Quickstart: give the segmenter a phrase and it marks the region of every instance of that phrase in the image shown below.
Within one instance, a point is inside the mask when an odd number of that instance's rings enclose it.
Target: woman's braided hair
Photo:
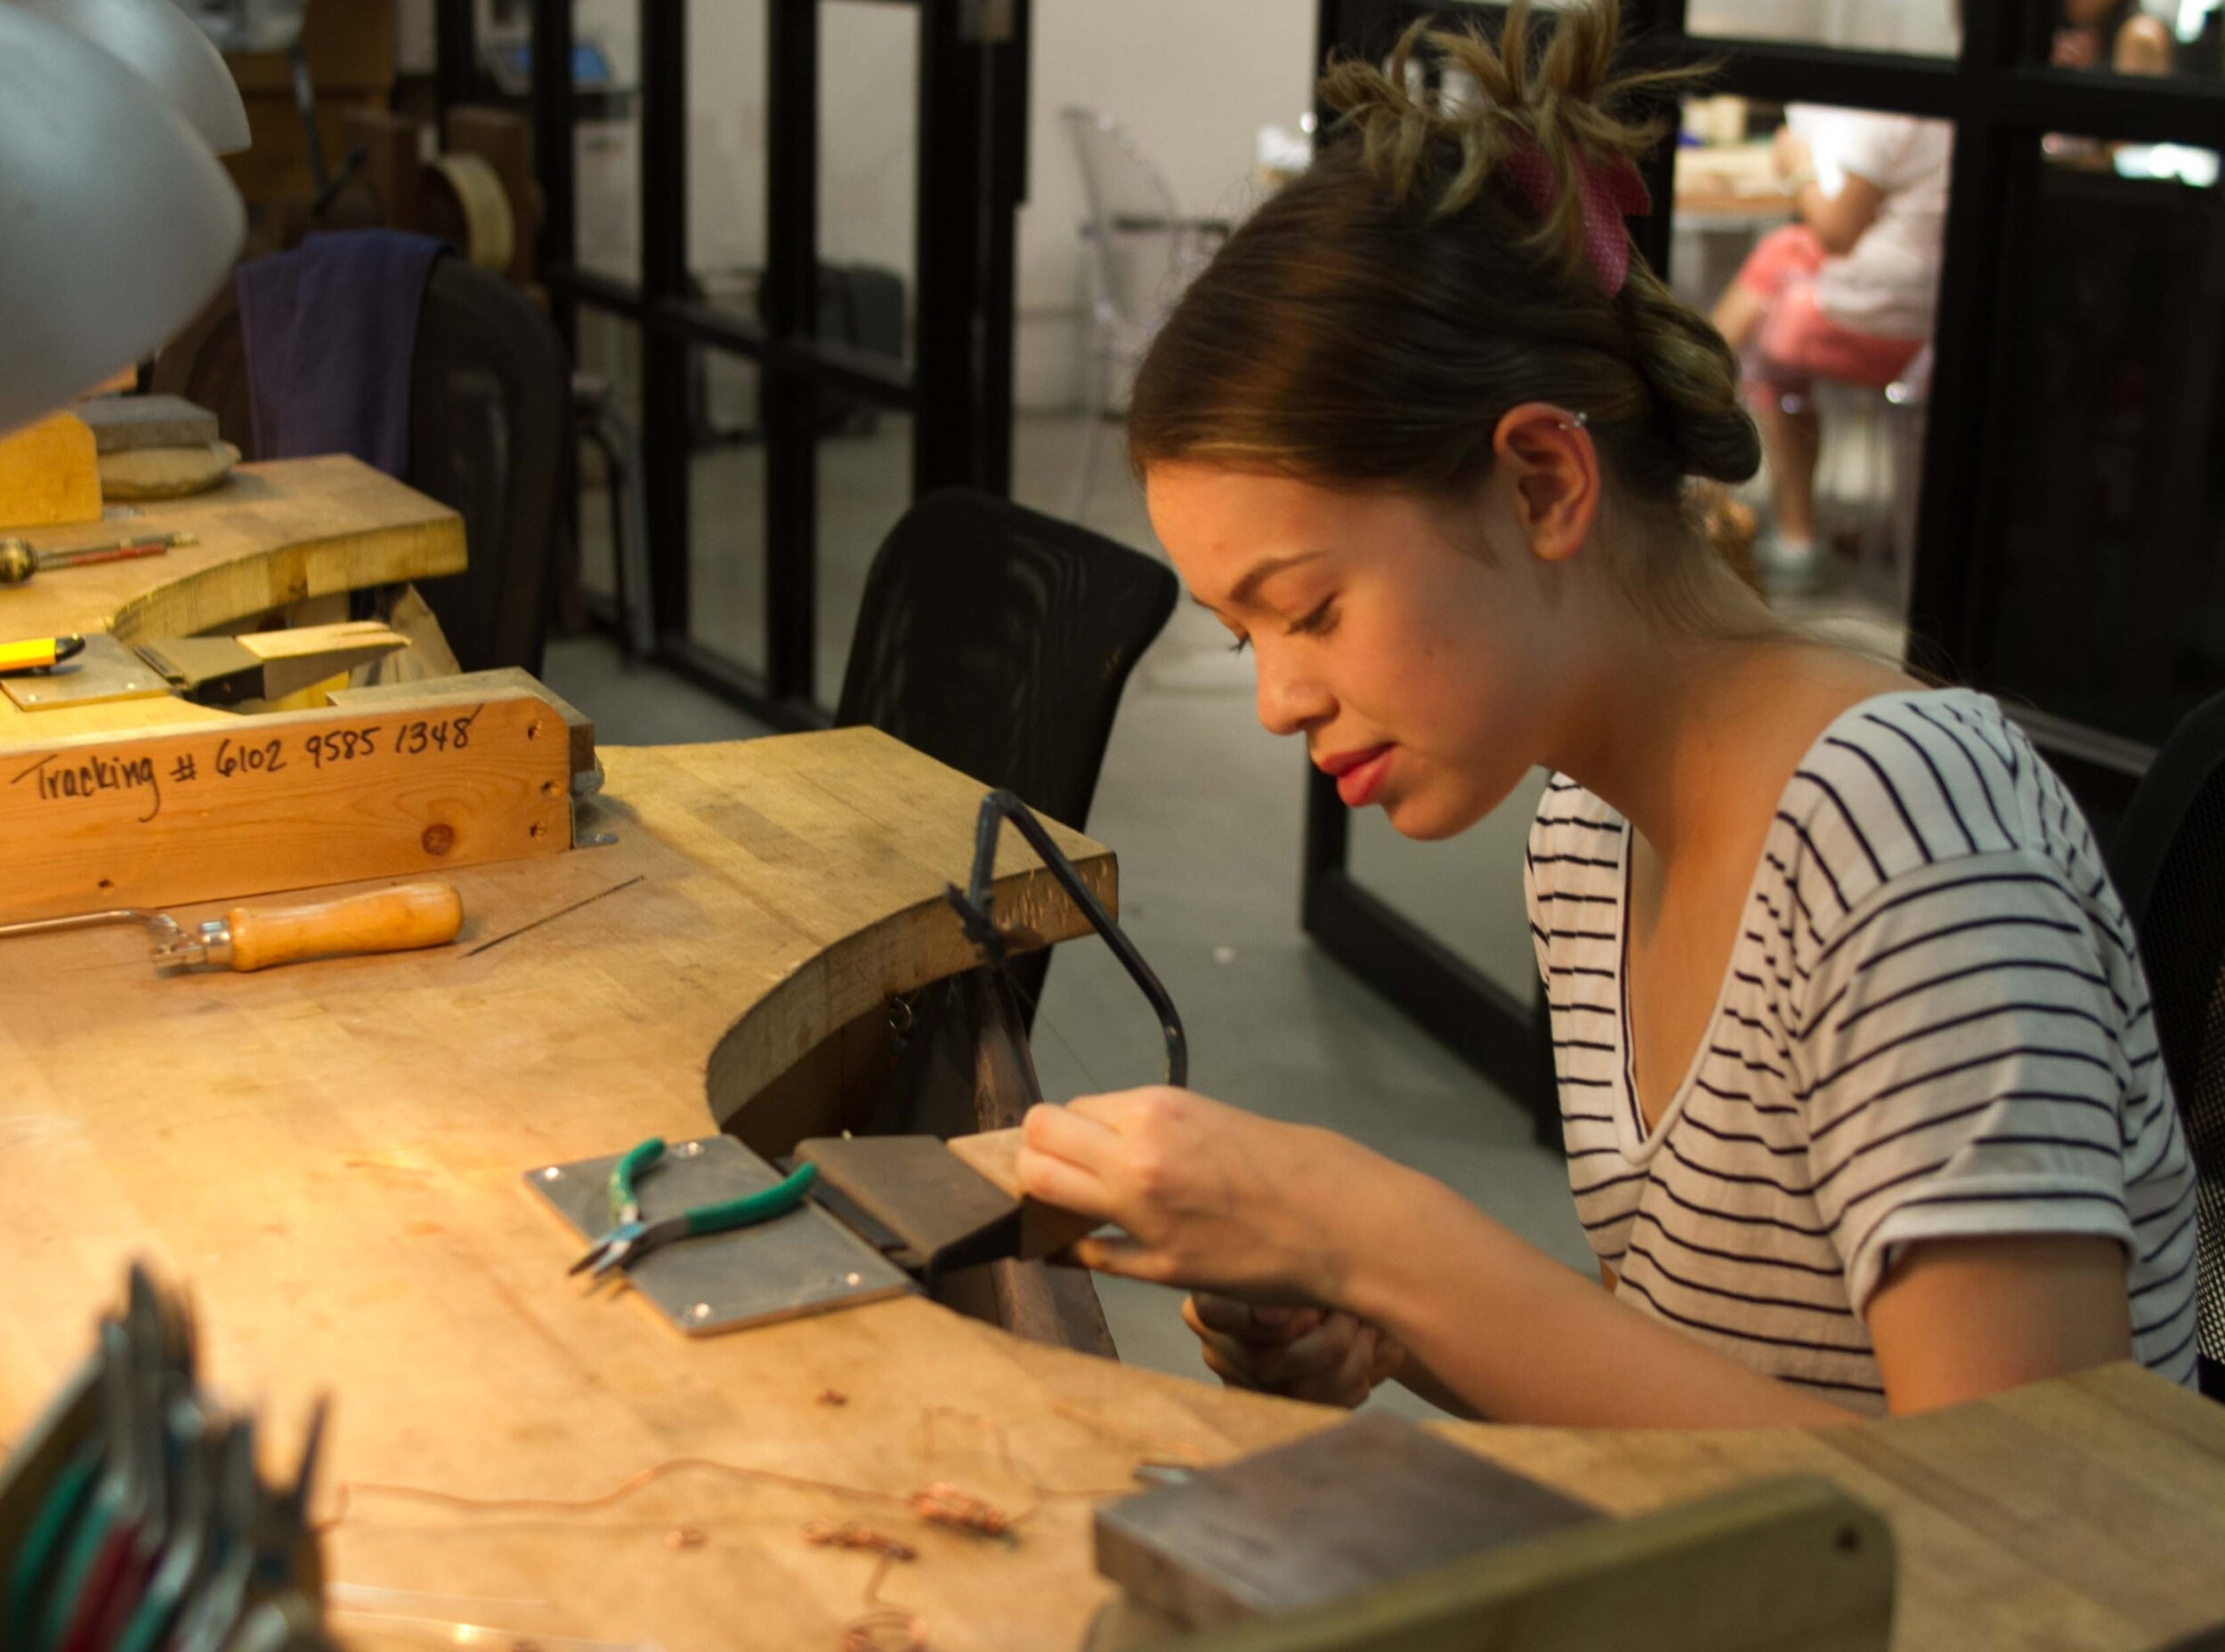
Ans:
[[[1292,474],[1334,485],[1396,487],[1447,498],[1467,493],[1489,473],[1495,427],[1509,408],[1539,400],[1585,413],[1620,504],[1663,526],[1690,527],[1692,478],[1740,482],[1759,467],[1759,436],[1738,396],[1738,362],[1718,333],[1633,255],[1620,291],[1609,294],[1585,253],[1586,170],[1629,166],[1661,135],[1633,106],[1672,93],[1687,76],[1614,72],[1617,0],[1587,0],[1540,26],[1517,0],[1495,43],[1474,25],[1410,28],[1383,68],[1349,59],[1331,63],[1321,84],[1322,101],[1339,113],[1308,171],[1263,202],[1182,296],[1147,353],[1132,391],[1128,438],[1134,466],[1186,461]],[[1550,210],[1541,215],[1508,174],[1518,150],[1551,167]],[[1474,93],[1456,101],[1408,90],[1415,69],[1443,87],[1464,78]],[[1646,562],[1674,557],[1656,531]]]

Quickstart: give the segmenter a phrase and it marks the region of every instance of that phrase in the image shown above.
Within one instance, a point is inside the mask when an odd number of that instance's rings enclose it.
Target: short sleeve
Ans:
[[[2121,913],[2090,906],[2049,861],[2019,850],[1941,862],[1881,885],[1834,925],[1800,995],[1800,1024],[1792,1040],[1797,1100],[1806,1113],[1813,1194],[1844,1265],[1852,1308],[1862,1314],[1899,1247],[1929,1239],[2031,1234],[2106,1235],[2132,1248],[2126,1191],[2127,1099],[2138,1089],[2124,1049],[2131,1012],[2115,982],[2130,959]]]
[[[1525,909],[1534,954],[1541,980],[1549,988],[1549,934],[1541,918],[1541,905],[1537,884],[1536,846],[1539,829],[1533,822],[1524,855],[1523,884]]]
[[[1910,117],[1863,111],[1860,118],[1849,118],[1842,134],[1838,161],[1843,172],[1861,177],[1889,195],[1910,183],[1911,157],[1916,125]]]

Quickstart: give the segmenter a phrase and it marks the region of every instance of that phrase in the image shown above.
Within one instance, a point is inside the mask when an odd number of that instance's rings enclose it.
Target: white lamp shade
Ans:
[[[49,411],[156,349],[195,313],[228,272],[245,233],[245,212],[239,196],[206,142],[142,77],[80,36],[12,4],[0,4],[0,433]]]
[[[8,0],[12,4],[76,32],[122,61],[166,96],[217,154],[229,154],[248,149],[250,137],[244,104],[233,77],[214,44],[169,0]]]

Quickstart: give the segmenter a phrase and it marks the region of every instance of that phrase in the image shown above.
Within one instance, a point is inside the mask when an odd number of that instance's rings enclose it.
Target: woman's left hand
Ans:
[[[1081,1241],[1075,1257],[1088,1267],[1153,1282],[1240,1295],[1252,1300],[1335,1306],[1347,1263],[1339,1247],[1343,1215],[1363,1198],[1371,1171],[1390,1172],[1391,1164],[1332,1132],[1266,1120],[1185,1090],[1155,1086],[1034,1107],[1027,1115],[1016,1169],[1028,1193],[1043,1201],[1120,1226],[1127,1237]]]

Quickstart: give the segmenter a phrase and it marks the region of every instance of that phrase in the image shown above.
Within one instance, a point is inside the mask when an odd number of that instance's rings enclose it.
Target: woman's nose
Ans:
[[[1335,698],[1312,672],[1289,670],[1266,651],[1255,648],[1257,717],[1264,728],[1277,735],[1299,734],[1326,722],[1335,710]]]

